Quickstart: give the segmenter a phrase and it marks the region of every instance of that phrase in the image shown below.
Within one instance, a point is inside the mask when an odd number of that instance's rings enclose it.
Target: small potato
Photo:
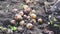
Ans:
[[[22,17],[24,15],[23,11],[20,11],[19,13]]]
[[[32,10],[32,13],[36,13],[36,11],[34,10]]]
[[[36,20],[34,19],[32,19],[31,22],[36,23]]]
[[[23,28],[19,26],[17,29],[18,31],[23,32],[24,29]]]
[[[25,21],[22,20],[19,24],[22,26],[26,25],[25,24]]]
[[[12,23],[10,24],[16,24],[16,21],[14,20],[9,21]]]
[[[26,3],[29,4],[27,3],[32,3],[34,1],[32,0],[25,0]]]
[[[15,8],[11,11],[13,12],[17,12],[19,10]]]
[[[31,18],[36,19],[37,15],[36,17],[36,14],[30,14]]]
[[[25,19],[27,16],[28,15],[24,15]]]
[[[30,12],[31,10],[31,8],[27,5],[22,6],[24,7],[24,11],[26,11]]]
[[[41,17],[40,19],[39,17],[38,22],[42,23],[42,21],[43,21]]]
[[[29,29],[30,29],[34,26],[30,23],[29,23],[25,26]]]
[[[30,19],[30,16],[27,16],[27,19]]]
[[[7,33],[10,34],[12,34],[14,32],[10,29],[8,29]]]
[[[14,20],[23,19],[21,15],[17,14],[16,14],[14,18],[16,19]]]

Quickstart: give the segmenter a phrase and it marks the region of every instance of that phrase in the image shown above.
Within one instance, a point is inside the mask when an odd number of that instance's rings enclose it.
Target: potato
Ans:
[[[29,23],[25,26],[29,29],[30,29],[34,26],[30,23]]]
[[[25,24],[25,21],[22,20],[19,24],[22,26],[26,25]]]

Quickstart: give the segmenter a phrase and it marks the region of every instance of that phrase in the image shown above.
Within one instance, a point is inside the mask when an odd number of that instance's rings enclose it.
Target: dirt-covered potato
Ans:
[[[36,20],[34,19],[32,19],[31,22],[36,23]]]
[[[27,3],[31,3],[35,0],[25,0],[26,3],[29,4]]]
[[[28,16],[27,15],[27,19],[30,19],[32,17]]]
[[[11,11],[13,12],[17,12],[19,10],[15,8]]]
[[[28,15],[24,15],[25,19],[27,16]]]
[[[26,25],[25,24],[25,21],[23,19],[22,22],[21,20],[19,24],[22,26]]]
[[[22,17],[24,15],[23,11],[20,11],[19,13]]]
[[[39,18],[38,21],[40,23],[42,23],[43,19],[42,21],[42,18]]]
[[[23,19],[21,15],[17,14],[16,14],[14,18],[16,20]]]
[[[24,29],[23,28],[19,26],[17,29],[18,31],[23,32]]]
[[[28,5],[24,5],[24,7],[23,5],[24,11],[31,11],[31,9]]]
[[[34,26],[30,23],[29,23],[25,26],[29,29],[30,29]]]
[[[10,34],[12,34],[14,32],[10,29],[8,29],[7,33]]]
[[[36,14],[30,14],[31,18],[36,19],[37,15],[36,17]]]
[[[11,20],[10,23],[12,24],[16,24],[16,21],[15,20]]]
[[[36,11],[34,10],[32,10],[32,13],[36,13]]]

